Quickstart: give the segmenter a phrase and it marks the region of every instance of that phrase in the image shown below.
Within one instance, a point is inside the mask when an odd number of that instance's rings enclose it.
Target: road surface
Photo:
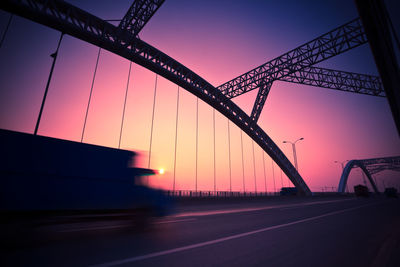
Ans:
[[[41,237],[35,242],[16,241],[14,246],[3,249],[2,266],[400,266],[400,199],[369,198],[368,199],[346,198],[292,198],[237,202],[192,203],[179,205],[171,216],[152,220],[148,228],[127,227],[131,222],[122,221],[79,223],[48,226],[40,232]]]

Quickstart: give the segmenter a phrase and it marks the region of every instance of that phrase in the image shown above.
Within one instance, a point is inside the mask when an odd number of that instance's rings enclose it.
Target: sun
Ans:
[[[165,172],[166,171],[162,168],[159,170],[159,174],[164,174]]]

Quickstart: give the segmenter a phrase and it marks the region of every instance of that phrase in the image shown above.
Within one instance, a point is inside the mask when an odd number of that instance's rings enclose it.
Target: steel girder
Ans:
[[[232,98],[257,88],[262,83],[266,84],[296,72],[305,68],[359,46],[366,43],[367,39],[362,26],[360,19],[357,18],[327,33],[276,58],[217,87],[224,94],[229,98]]]
[[[110,51],[136,63],[160,75],[185,89],[198,97],[213,107],[233,122],[247,134],[272,158],[298,189],[300,194],[310,195],[311,191],[295,168],[280,149],[260,127],[252,123],[249,116],[217,89],[195,73],[177,61],[143,41],[132,35],[122,34],[119,28],[68,3],[54,0],[2,0],[0,4],[2,9],[55,29]]]
[[[377,158],[358,160],[352,160],[348,162],[343,170],[339,184],[338,191],[340,193],[344,193],[345,188],[347,183],[348,177],[352,168],[360,167],[364,172],[367,176],[376,193],[378,191],[374,182],[371,176],[375,174],[384,170],[400,171],[400,156],[396,156],[394,157]]]
[[[315,67],[307,67],[294,73],[282,77],[278,80],[289,82],[313,86],[326,88],[350,92],[368,95],[384,97],[386,96],[381,80],[378,76],[369,75],[350,72],[340,71],[330,69]],[[261,85],[255,101],[251,115],[252,122],[257,122],[267,98],[269,92],[272,85],[272,82],[268,83],[268,87],[264,84]]]
[[[165,0],[134,0],[134,1],[122,20],[119,25],[120,29],[129,31],[132,35],[136,36],[150,19],[161,5],[163,4]]]
[[[272,82],[270,83],[261,85],[259,90],[253,107],[252,112],[250,117],[253,123],[257,123],[258,120],[264,105],[268,96],[270,90],[272,86]]]
[[[338,90],[362,94],[382,97],[386,97],[386,95],[380,78],[377,76],[348,72],[316,67],[307,67],[299,71],[280,78],[279,80],[289,82],[308,85],[312,86],[321,87]]]

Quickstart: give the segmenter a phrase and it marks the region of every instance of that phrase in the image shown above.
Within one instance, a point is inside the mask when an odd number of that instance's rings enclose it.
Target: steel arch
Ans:
[[[379,194],[379,192],[371,175],[364,164],[362,160],[350,160],[346,165],[342,173],[338,188],[338,192],[340,193],[344,193],[349,175],[352,168],[355,167],[360,167],[360,168],[366,175],[369,181],[375,192],[375,193]]]
[[[0,2],[0,7],[4,10],[8,11],[80,39],[119,55],[140,65],[160,75],[195,95],[213,107],[233,122],[254,140],[276,163],[298,189],[300,194],[311,195],[311,191],[298,172],[280,149],[264,131],[261,127],[253,123],[248,115],[218,90],[198,75],[177,61],[128,32],[123,32],[117,27],[70,4],[60,1],[30,0],[6,0]]]

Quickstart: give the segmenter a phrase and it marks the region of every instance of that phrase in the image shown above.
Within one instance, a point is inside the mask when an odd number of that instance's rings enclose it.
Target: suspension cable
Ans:
[[[267,189],[266,174],[265,163],[265,159],[264,154],[265,154],[263,150],[260,151],[262,151],[263,161],[263,165],[264,177],[265,187],[265,191],[267,194]]]
[[[91,86],[90,93],[87,106],[85,118],[82,132],[81,139],[81,143],[83,142],[84,134],[86,126],[88,114],[89,108],[90,106],[93,89],[96,75],[97,71],[98,65],[101,49],[101,47],[99,47],[98,54],[97,53],[97,58],[95,66],[94,73]]]
[[[175,140],[175,144],[174,161],[174,166],[173,183],[173,192],[175,192],[176,174],[176,164],[177,146],[177,141],[178,127],[178,123],[179,105],[179,87],[178,85],[177,94],[177,99],[176,116],[176,123]]]
[[[254,145],[254,141],[252,141],[252,145],[253,159],[253,171],[254,175],[255,189],[255,193],[257,193],[257,188],[256,179],[255,160]]]
[[[216,145],[215,138],[215,109],[213,109],[213,141],[214,147],[213,145],[214,151],[214,192],[216,192],[216,147],[215,143]]]
[[[127,83],[125,95],[123,110],[121,124],[120,134],[118,148],[120,148],[121,141],[123,128],[125,113],[126,108],[126,104],[128,92],[130,77],[131,71],[132,61],[130,61],[129,68]]]
[[[52,54],[51,53],[51,58],[52,56],[53,60],[49,75],[45,90],[41,105],[36,124],[34,132],[34,135],[37,135],[38,130],[40,123],[41,118],[44,107],[48,92],[49,87],[54,69],[57,57],[61,42],[63,38],[64,33],[61,33],[58,43],[56,51]]]
[[[282,168],[280,172],[281,182],[281,187],[283,187],[283,183],[282,172]]]
[[[230,126],[229,119],[227,119],[228,125],[228,144],[229,160],[229,166],[230,188],[230,192],[232,192],[232,179],[231,162],[231,155],[230,138]]]
[[[243,191],[246,192],[245,187],[245,182],[244,167],[244,163],[243,148],[243,144],[242,129],[240,132],[241,136],[240,134],[241,138],[241,148],[242,164],[242,168],[243,184]]]
[[[197,96],[196,101],[196,164],[195,182],[195,190],[197,193],[198,176],[198,111],[199,99]]]
[[[288,177],[286,176],[288,175],[285,175],[287,179],[287,187],[290,187],[290,181]]]
[[[2,36],[0,43],[0,49],[4,41],[10,25],[13,17],[13,14],[10,14],[10,16],[8,22],[6,26],[6,28]]]
[[[155,79],[154,95],[153,100],[152,117],[151,125],[150,140],[149,155],[148,164],[148,168],[150,168],[151,157],[152,143],[153,129],[154,123],[155,105],[156,100],[157,82],[158,74],[156,74]]]
[[[272,168],[273,181],[274,187],[274,192],[276,195],[276,187],[274,173],[274,163],[272,159],[271,158]]]

